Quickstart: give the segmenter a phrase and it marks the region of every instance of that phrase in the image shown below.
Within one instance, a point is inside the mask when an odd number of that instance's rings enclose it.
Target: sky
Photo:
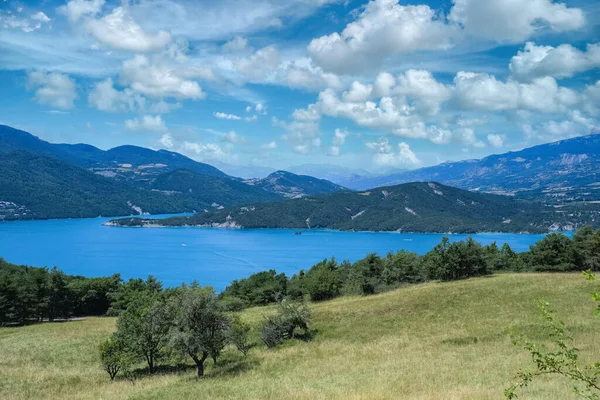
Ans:
[[[572,137],[600,132],[600,3],[595,0],[454,0],[450,1],[346,0],[65,0],[0,1],[0,123],[20,128],[51,142],[88,143],[104,149],[126,144],[176,151],[200,161],[279,168],[303,164],[325,164],[376,171],[419,168],[449,161],[477,158]]]

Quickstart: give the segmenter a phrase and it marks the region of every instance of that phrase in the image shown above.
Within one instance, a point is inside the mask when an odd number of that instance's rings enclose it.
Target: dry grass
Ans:
[[[599,357],[600,345],[597,336],[600,321],[592,317],[593,304],[587,295],[593,286],[577,274],[525,274],[497,276],[451,283],[431,283],[410,287],[371,297],[348,297],[313,305],[316,336],[312,342],[291,342],[273,351],[256,346],[245,360],[232,349],[227,351],[220,366],[208,369],[206,379],[196,380],[193,371],[139,378],[134,384],[126,381],[111,382],[98,365],[96,345],[114,329],[114,319],[91,318],[77,322],[0,329],[0,399],[162,399],[166,398],[255,399],[261,398],[278,399],[501,399],[503,391],[517,370],[528,363],[528,355],[522,350],[512,345],[507,330],[512,329],[538,339],[544,337],[535,303],[541,296],[550,301],[568,325],[582,354]],[[575,399],[570,384],[562,380],[553,379],[536,383],[520,396],[524,399]],[[255,308],[244,312],[245,319],[256,325],[269,308]]]

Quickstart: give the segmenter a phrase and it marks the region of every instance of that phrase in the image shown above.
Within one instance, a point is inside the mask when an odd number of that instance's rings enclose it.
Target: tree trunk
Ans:
[[[196,356],[192,356],[193,359],[196,364],[197,368],[197,374],[198,378],[202,378],[204,375],[204,363],[208,356],[208,352],[203,352],[201,359]]]

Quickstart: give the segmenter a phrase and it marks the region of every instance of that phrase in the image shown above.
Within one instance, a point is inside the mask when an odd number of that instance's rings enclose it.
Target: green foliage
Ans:
[[[123,311],[127,309],[131,303],[141,295],[147,295],[151,296],[159,294],[162,289],[162,283],[152,276],[149,276],[145,281],[141,278],[133,279],[129,279],[125,284],[120,284],[116,290],[109,291],[107,295],[111,306],[107,309],[107,314],[113,316],[118,316]]]
[[[109,374],[111,382],[113,381],[119,372],[123,370],[128,370],[131,364],[131,358],[127,352],[126,348],[123,342],[117,339],[113,336],[110,337],[99,345],[99,350],[101,363],[103,370]]]
[[[261,328],[261,338],[264,344],[269,348],[273,348],[285,340],[294,338],[296,329],[302,329],[306,335],[309,333],[309,326],[311,315],[310,310],[306,304],[286,301],[279,304],[277,314],[273,316],[266,316],[263,324]]]
[[[441,243],[435,246],[433,250],[426,254],[423,259],[424,267],[430,279],[438,279],[444,281],[448,281],[461,279],[488,274],[488,265],[483,247],[470,237],[465,241],[451,243],[447,237],[444,237]]]
[[[213,289],[209,287],[204,288],[196,287],[182,287],[170,301],[170,309],[174,318],[170,336],[172,345],[183,354],[189,356],[196,364],[198,377],[204,376],[204,362],[210,356],[216,359],[228,341],[229,335],[229,322],[220,305]]]
[[[517,376],[518,382],[505,389],[504,395],[509,399],[517,399],[517,389],[528,386],[535,378],[544,375],[557,375],[567,378],[575,383],[574,392],[581,397],[592,400],[600,398],[600,362],[583,367],[579,367],[579,350],[572,345],[572,338],[568,333],[563,322],[557,319],[554,312],[550,309],[548,302],[541,300],[539,305],[548,333],[549,338],[553,344],[553,349],[548,349],[541,345],[526,340],[523,346],[530,354],[535,367],[535,371],[520,371]],[[514,340],[516,345],[518,340]]]
[[[285,274],[278,274],[273,270],[260,272],[252,275],[247,278],[233,281],[222,293],[222,297],[234,297],[240,299],[250,305],[264,305],[275,302],[285,296],[287,279]]]
[[[303,292],[309,294],[311,301],[320,301],[330,299],[338,296],[340,292],[341,284],[339,276],[337,263],[333,257],[331,260],[325,260],[315,265],[302,276],[301,281],[301,287]]]
[[[530,246],[531,262],[535,270],[539,271],[554,272],[559,272],[581,270],[580,260],[572,240],[560,233],[551,233],[538,242],[534,245]]]
[[[122,343],[126,347],[127,351],[139,358],[145,360],[151,373],[153,373],[157,362],[164,356],[167,345],[169,341],[169,331],[172,320],[170,311],[160,297],[147,292],[139,292],[136,298],[131,301],[127,309],[120,314],[117,323],[117,330],[115,334],[116,339]]]
[[[424,277],[420,267],[419,257],[414,253],[403,250],[396,253],[388,253],[386,257],[383,261],[383,272],[382,277],[385,284],[391,286],[403,283],[416,283],[423,282]]]
[[[250,326],[242,321],[238,316],[234,316],[231,321],[230,331],[229,334],[231,343],[246,357],[252,346],[249,340],[249,334],[251,330]]]

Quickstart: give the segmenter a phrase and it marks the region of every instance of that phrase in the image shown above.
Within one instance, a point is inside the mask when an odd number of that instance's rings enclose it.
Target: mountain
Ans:
[[[435,166],[407,172],[369,179],[360,185],[360,189],[418,181],[435,181],[465,189],[491,193],[515,195],[520,197],[544,201],[550,203],[564,203],[580,201],[600,200],[600,133],[537,146],[514,152],[489,156],[480,160],[472,160],[446,163]]]
[[[313,195],[330,193],[347,189],[329,181],[312,177],[313,176],[298,175],[284,171],[276,171],[265,178],[259,179],[246,180],[245,183],[255,187],[259,187],[268,192],[277,194],[287,198],[299,198]]]
[[[192,199],[197,201],[196,207],[206,209],[252,203],[257,203],[282,200],[282,196],[272,192],[232,179],[225,179],[198,173],[183,168],[156,176],[148,184],[148,188],[174,197]]]
[[[412,183],[357,192],[344,191],[275,203],[250,205],[242,207],[235,207],[198,214],[190,217],[177,217],[158,221],[135,218],[113,220],[108,224],[118,226],[207,226],[236,228],[324,228],[355,231],[451,232],[466,233],[487,231],[506,232],[546,232],[552,229],[572,229],[576,226],[598,220],[599,212],[592,209],[567,210],[504,196],[472,192],[435,183]]]
[[[243,179],[258,179],[263,178],[276,171],[276,169],[269,167],[265,167],[249,165],[234,165],[228,164],[218,160],[207,160],[208,163],[216,167],[227,174],[231,176],[239,177]]]
[[[145,182],[162,173],[182,168],[212,176],[224,178],[232,178],[213,166],[195,161],[178,153],[162,150],[157,151],[135,146],[121,146],[105,151],[86,144],[53,144],[42,140],[26,132],[6,126],[0,124],[0,155],[10,153],[14,151],[24,151],[57,159],[89,170],[99,175],[136,184]]]
[[[24,152],[14,152],[0,156],[0,220],[63,218],[76,218],[104,216],[118,216],[145,213],[165,213],[191,211],[183,201],[164,194],[143,190],[100,176],[68,163],[41,155]]]

